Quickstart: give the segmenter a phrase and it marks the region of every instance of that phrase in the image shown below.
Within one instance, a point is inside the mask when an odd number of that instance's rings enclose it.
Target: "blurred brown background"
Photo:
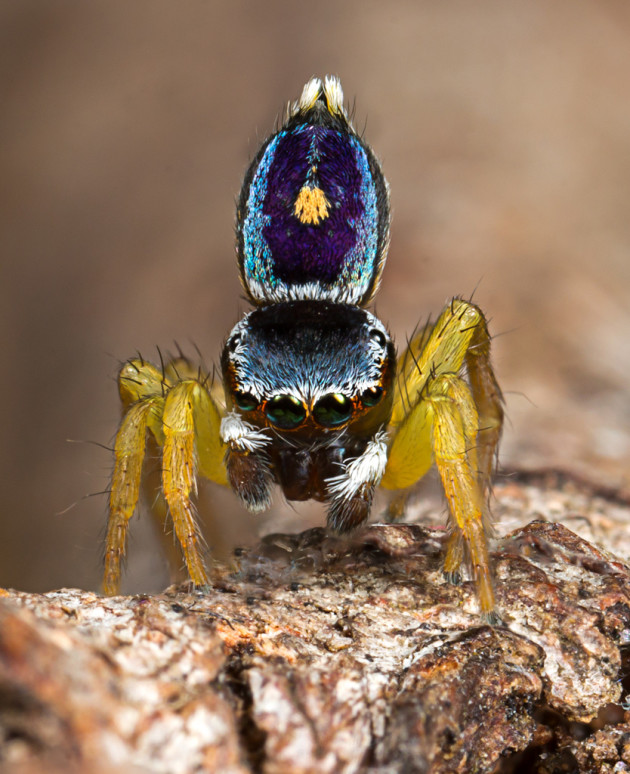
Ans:
[[[2,380],[0,584],[38,591],[64,585],[98,588],[106,496],[81,497],[107,488],[112,455],[90,442],[111,444],[119,415],[115,376],[119,361],[139,351],[151,359],[177,341],[193,355],[195,342],[209,363],[217,359],[221,341],[247,305],[241,300],[233,252],[234,201],[246,164],[288,100],[296,98],[310,75],[339,74],[350,104],[356,102],[356,123],[379,154],[391,186],[394,217],[390,257],[376,307],[400,343],[418,320],[438,311],[450,295],[472,293],[493,320],[496,370],[506,393],[509,420],[502,455],[503,465],[560,465],[611,485],[628,486],[630,452],[630,5],[626,0],[478,0],[367,2],[322,0],[318,3],[134,0],[6,0],[0,7],[0,231],[2,235]],[[149,518],[134,519],[127,589],[154,589],[166,584],[167,574]],[[244,515],[227,492],[220,497],[222,520],[207,532],[210,545],[251,540],[267,521]],[[278,523],[293,532],[308,522],[288,509]]]

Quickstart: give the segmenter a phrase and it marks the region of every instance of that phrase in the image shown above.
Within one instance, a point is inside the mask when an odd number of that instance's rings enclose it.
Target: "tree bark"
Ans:
[[[630,640],[630,574],[624,559],[630,555],[627,532],[630,504],[620,493],[602,492],[563,476],[517,475],[497,487],[494,511],[505,536],[497,540],[492,557],[501,626],[490,627],[481,620],[472,582],[449,586],[441,572],[446,532],[443,528],[407,523],[373,525],[342,539],[317,528],[297,535],[270,535],[251,550],[237,552],[234,568],[214,567],[211,589],[170,588],[161,595],[108,598],[71,588],[39,595],[3,590],[0,605],[0,758],[2,772],[224,772],[233,774],[291,772],[415,772],[620,771],[619,764],[630,765],[630,717],[622,706],[623,653]]]

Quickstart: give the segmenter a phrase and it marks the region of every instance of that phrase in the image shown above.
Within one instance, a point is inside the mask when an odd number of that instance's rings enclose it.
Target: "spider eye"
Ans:
[[[370,331],[370,339],[378,344],[382,348],[384,348],[387,342],[386,337],[383,332],[376,328],[372,328]]]
[[[235,392],[233,397],[236,404],[241,411],[254,411],[258,406],[258,402],[254,396],[250,393],[242,392]]]
[[[361,401],[364,406],[369,408],[377,405],[380,401],[383,395],[383,389],[380,387],[373,387],[365,390],[361,395]]]
[[[317,423],[325,427],[334,427],[343,424],[351,417],[353,409],[352,401],[346,396],[340,393],[332,393],[322,397],[313,408],[313,415]]]
[[[230,353],[233,353],[241,342],[241,334],[236,334],[228,340],[227,344],[227,348]]]
[[[266,405],[264,410],[267,417],[271,423],[282,429],[293,429],[300,425],[306,418],[306,407],[300,400],[290,395],[277,395],[269,400]]]

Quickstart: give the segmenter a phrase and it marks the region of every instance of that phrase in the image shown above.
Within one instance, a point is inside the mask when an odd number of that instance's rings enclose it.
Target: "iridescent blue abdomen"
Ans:
[[[324,84],[315,79],[306,86],[299,102],[294,105],[284,126],[267,140],[247,171],[240,197],[237,220],[238,255],[242,281],[251,299],[257,304],[298,299],[325,300],[362,305],[369,301],[376,289],[385,260],[388,241],[389,213],[387,186],[377,160],[349,123],[341,101],[341,91],[335,79],[327,79]]]

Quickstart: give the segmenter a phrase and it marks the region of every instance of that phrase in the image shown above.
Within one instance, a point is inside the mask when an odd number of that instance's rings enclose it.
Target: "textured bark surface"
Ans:
[[[175,586],[158,596],[103,598],[93,593],[66,589],[41,595],[4,591],[0,603],[0,760],[2,771],[153,772],[412,772],[619,771],[630,762],[630,722],[622,706],[623,649],[630,641],[630,582],[627,529],[630,506],[621,499],[566,480],[528,481],[522,476],[498,487],[495,509],[502,530],[513,530],[498,540],[493,555],[498,603],[504,626],[492,628],[481,623],[472,584],[448,585],[440,573],[446,531],[438,527],[404,523],[373,525],[343,540],[316,528],[298,535],[270,535],[252,550],[238,552],[234,568],[215,568],[212,588],[203,592]]]

